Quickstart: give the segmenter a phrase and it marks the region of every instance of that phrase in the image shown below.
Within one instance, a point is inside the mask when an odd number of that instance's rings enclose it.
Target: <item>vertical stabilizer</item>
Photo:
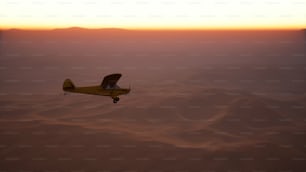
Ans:
[[[66,79],[63,84],[63,90],[66,91],[67,89],[67,91],[75,89],[75,87],[73,83],[70,79]]]

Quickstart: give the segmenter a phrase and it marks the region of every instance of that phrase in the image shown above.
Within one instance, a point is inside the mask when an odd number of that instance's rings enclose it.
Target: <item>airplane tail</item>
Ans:
[[[63,84],[63,90],[66,91],[72,90],[75,89],[75,85],[73,83],[70,79],[66,79]]]

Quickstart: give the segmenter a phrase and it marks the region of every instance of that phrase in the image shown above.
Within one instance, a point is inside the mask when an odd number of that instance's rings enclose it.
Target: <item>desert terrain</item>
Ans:
[[[263,172],[276,171],[281,172],[306,171],[306,151],[306,108],[306,47],[305,32],[300,30],[292,31],[138,31],[119,29],[97,29],[69,28],[43,31],[29,31],[15,29],[0,31],[0,171],[10,172],[17,171],[76,171],[157,171],[161,172],[174,171],[214,171],[239,172],[246,171]],[[118,104],[113,104],[111,98],[88,95],[72,94],[64,95],[62,85],[65,78],[70,78],[76,86],[99,85],[106,74],[122,72],[123,76],[118,82],[121,87],[132,87],[130,94],[122,96]]]

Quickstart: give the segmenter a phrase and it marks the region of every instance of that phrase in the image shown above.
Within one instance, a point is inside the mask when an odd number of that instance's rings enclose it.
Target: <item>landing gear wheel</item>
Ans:
[[[120,99],[119,97],[115,97],[114,99],[113,97],[113,103],[117,103]]]

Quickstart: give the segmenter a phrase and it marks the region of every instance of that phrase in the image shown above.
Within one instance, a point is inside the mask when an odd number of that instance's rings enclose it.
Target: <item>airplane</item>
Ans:
[[[112,74],[105,76],[101,84],[96,86],[76,87],[70,79],[66,79],[63,84],[63,90],[66,92],[78,93],[96,95],[105,96],[109,96],[113,99],[113,103],[117,103],[120,99],[119,100],[119,95],[129,94],[127,93],[129,93],[131,89],[129,88],[120,88],[117,84],[118,80],[121,78],[122,74],[118,73],[113,73],[115,74]]]

